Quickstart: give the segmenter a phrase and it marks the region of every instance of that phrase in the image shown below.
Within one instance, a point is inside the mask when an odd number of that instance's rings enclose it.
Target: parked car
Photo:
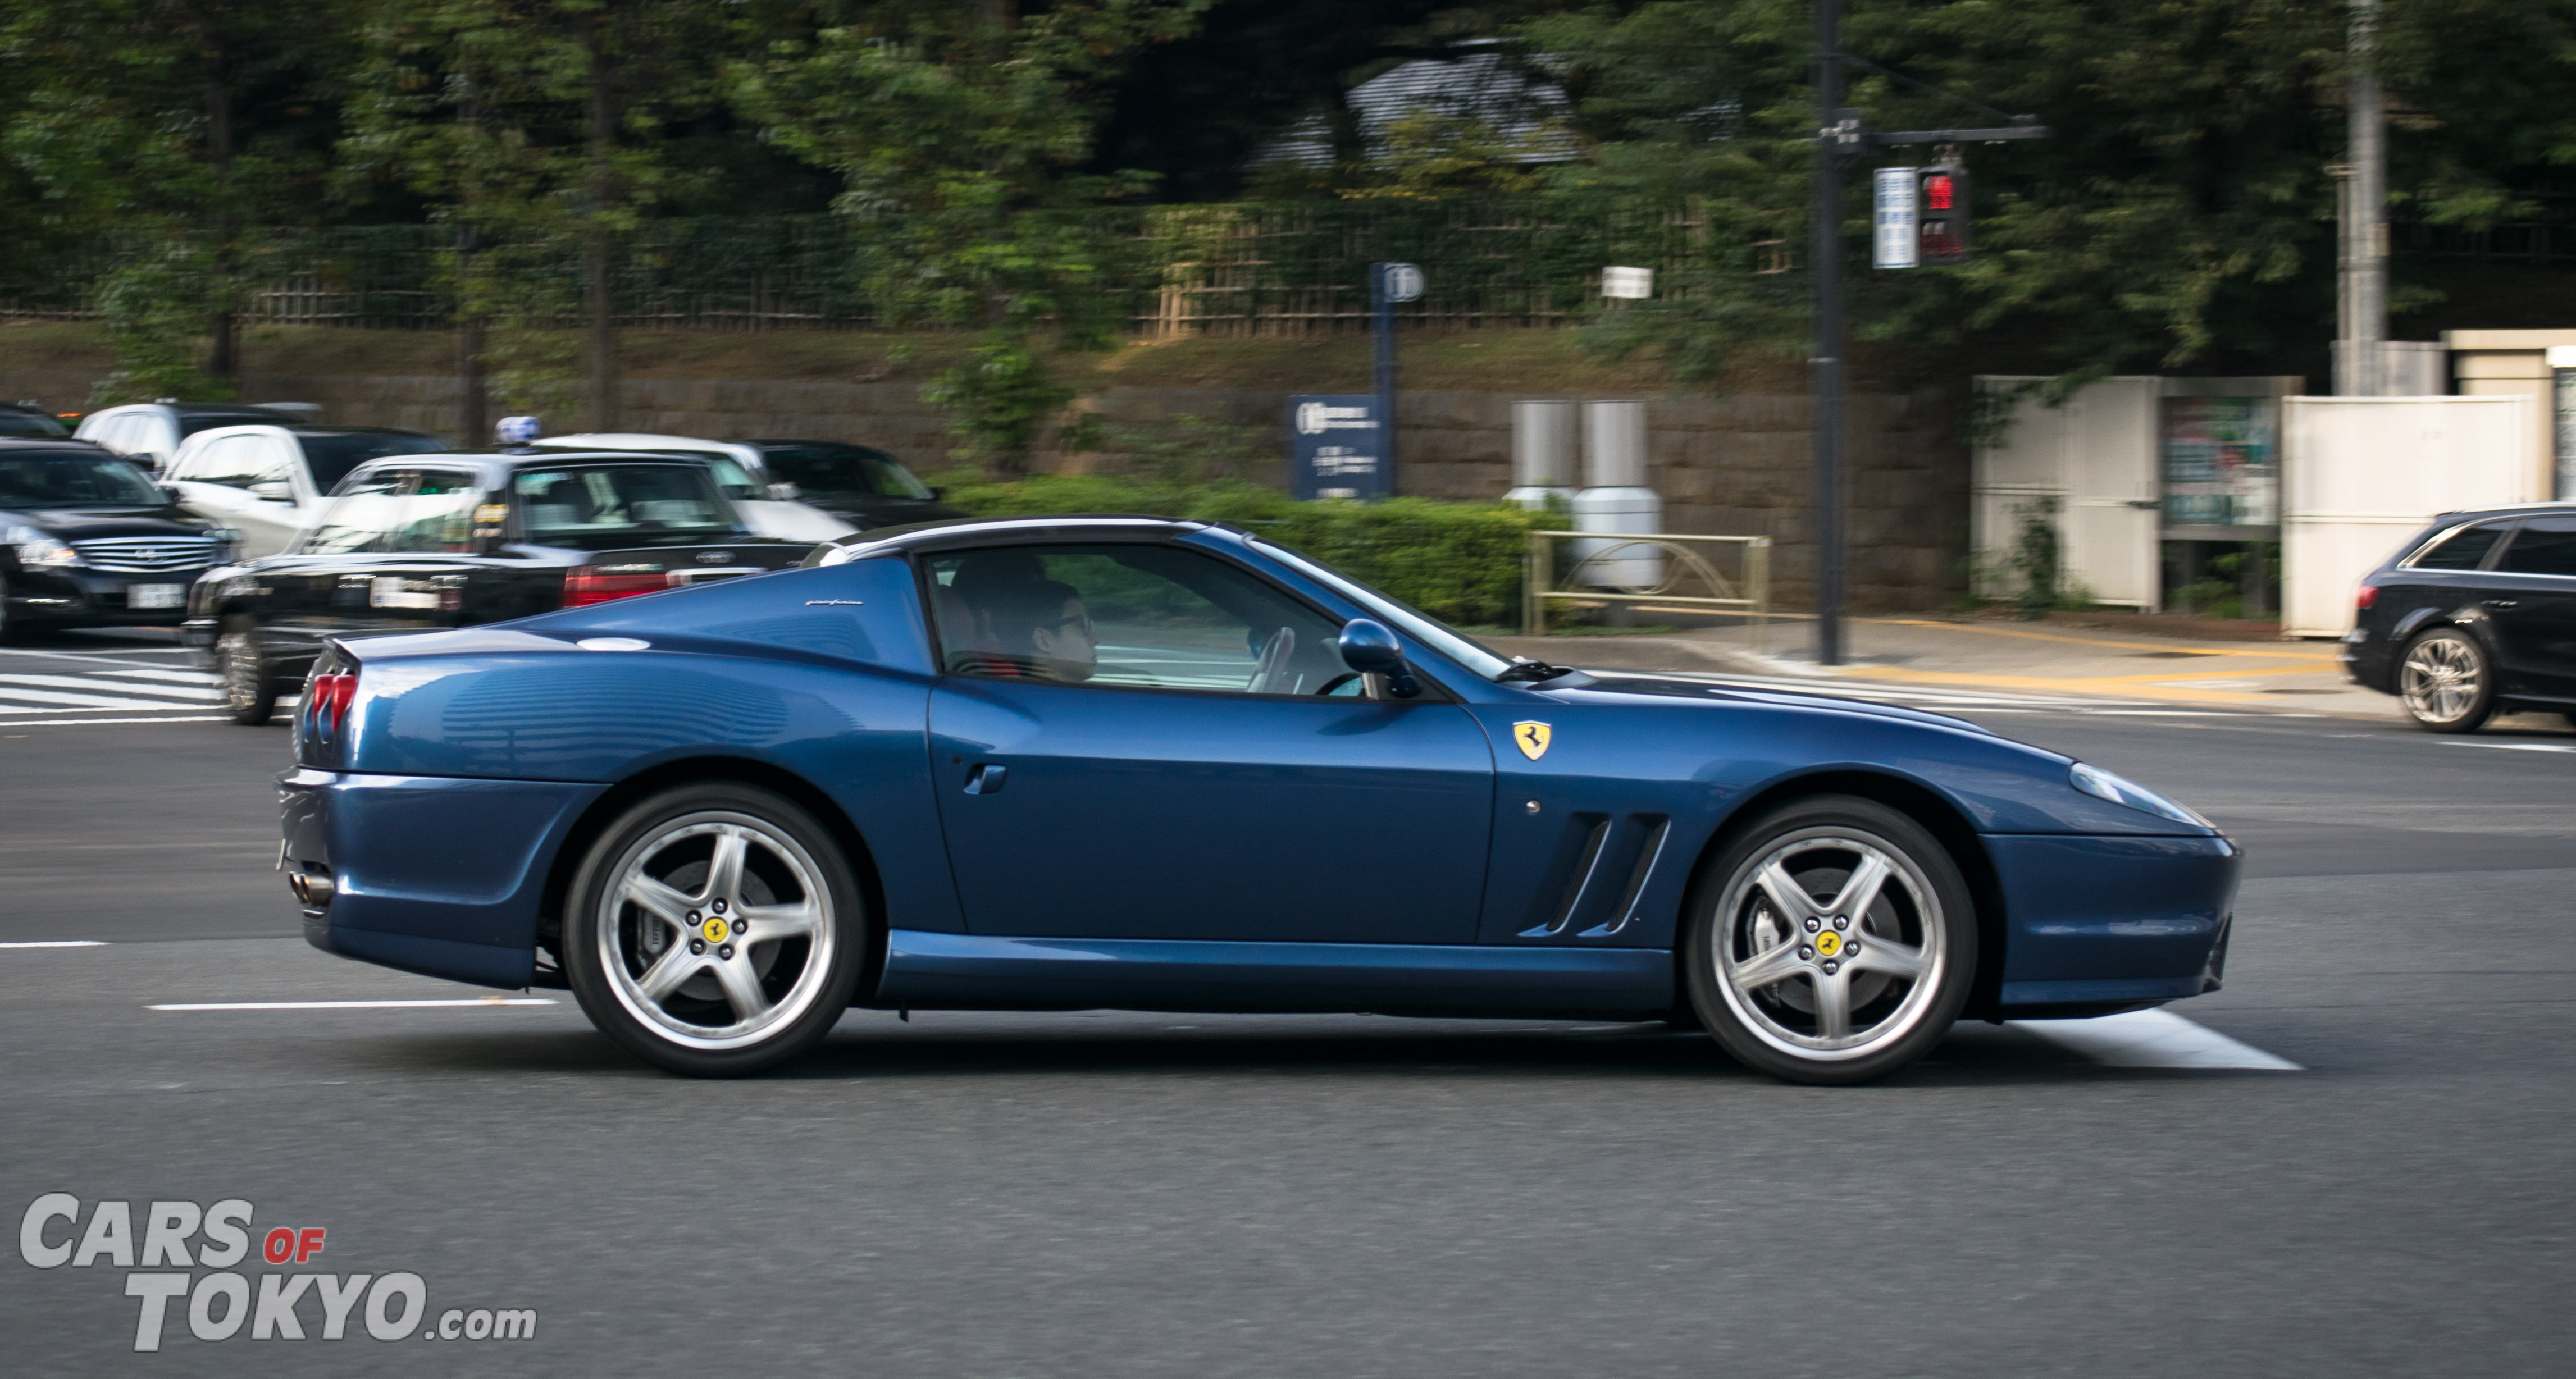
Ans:
[[[361,464],[339,483],[320,519],[286,552],[209,571],[191,589],[183,635],[221,676],[235,722],[265,724],[283,687],[294,683],[327,639],[478,624],[796,565],[813,543],[776,541],[751,534],[701,461],[623,454],[504,455],[442,454],[384,458]]]
[[[2499,711],[2537,710],[2576,715],[2576,504],[2561,502],[2446,514],[2408,541],[2359,586],[2354,628],[2344,638],[2339,656],[2351,681],[2397,697],[2417,724],[2437,733],[2473,733]]]
[[[186,438],[161,473],[190,510],[240,532],[245,558],[273,554],[286,549],[300,531],[318,517],[335,485],[360,464],[379,457],[442,452],[446,444],[429,433],[390,427],[325,427],[297,423],[290,425],[226,425],[200,431]]]
[[[856,528],[850,523],[802,502],[795,488],[769,474],[760,451],[744,445],[696,438],[642,433],[588,433],[543,438],[532,448],[549,451],[616,450],[696,458],[711,465],[725,494],[755,532],[776,538],[817,542],[851,534]]]
[[[891,454],[872,448],[848,443],[793,439],[762,438],[741,440],[733,443],[758,452],[770,478],[795,485],[800,500],[845,520],[860,530],[966,517],[970,514],[940,502],[941,491],[928,486]]]
[[[185,593],[200,573],[225,561],[231,549],[229,534],[187,516],[137,463],[70,440],[0,439],[0,641],[12,640],[36,627],[175,625],[185,616]]]
[[[74,434],[77,438],[92,441],[113,452],[134,458],[156,470],[165,466],[185,438],[211,428],[243,424],[298,425],[305,418],[249,404],[162,402],[110,406],[82,417]]]
[[[1740,1062],[1797,1082],[1858,1083],[1907,1065],[1967,1018],[2068,1018],[2149,1007],[2219,988],[2242,854],[2205,819],[2139,785],[1957,719],[1857,701],[1640,676],[1609,678],[1508,658],[1287,548],[1208,522],[1032,517],[935,525],[825,546],[803,570],[457,632],[328,643],[307,684],[283,796],[283,862],[312,944],[370,962],[504,988],[569,985],[594,1025],[638,1057],[688,1075],[746,1074],[815,1046],[849,1008],[1359,1012],[1702,1022]]]
[[[70,439],[73,435],[72,429],[55,416],[32,402],[22,402],[17,404],[0,404],[0,438],[37,439]]]

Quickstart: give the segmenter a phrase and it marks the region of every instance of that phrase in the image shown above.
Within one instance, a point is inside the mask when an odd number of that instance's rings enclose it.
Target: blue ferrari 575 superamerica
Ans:
[[[813,1047],[846,1009],[1130,1009],[1667,1020],[1704,1026],[1736,1059],[1789,1080],[1840,1084],[1878,1077],[1925,1053],[1958,1018],[2089,1016],[2151,1006],[2219,987],[2241,854],[2200,816],[2121,778],[1946,717],[1900,708],[1670,679],[1602,677],[1506,657],[1300,554],[1224,525],[1121,517],[954,522],[843,538],[794,569],[475,628],[330,643],[308,678],[284,792],[284,860],[313,944],[353,958],[496,987],[568,986],[600,1030],[642,1058],[682,1074],[747,1074]]]

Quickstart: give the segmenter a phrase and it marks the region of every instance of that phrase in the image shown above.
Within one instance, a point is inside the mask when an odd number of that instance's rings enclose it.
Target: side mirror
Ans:
[[[173,484],[164,482],[156,485],[164,496],[166,502],[175,505],[182,501],[182,492]]]
[[[939,500],[944,498],[948,490],[943,486],[934,486],[929,489],[932,500]]]
[[[796,501],[801,495],[801,488],[792,482],[777,482],[767,485],[768,497],[773,500],[784,501]]]
[[[273,480],[255,483],[249,486],[248,491],[251,495],[264,501],[292,503],[293,499],[292,487],[288,482]]]
[[[1415,698],[1420,692],[1420,683],[1407,667],[1401,644],[1389,628],[1373,620],[1361,618],[1346,623],[1337,640],[1337,650],[1348,668],[1370,678],[1372,690],[1382,682],[1387,695],[1401,699]]]

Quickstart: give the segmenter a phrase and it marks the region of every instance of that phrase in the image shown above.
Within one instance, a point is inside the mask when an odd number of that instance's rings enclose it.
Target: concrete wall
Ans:
[[[1968,455],[1953,403],[1939,393],[1857,395],[1849,401],[1849,591],[1859,610],[1910,610],[1940,606],[1963,587],[1968,527]],[[1769,535],[1774,539],[1775,596],[1785,608],[1806,607],[1813,588],[1809,399],[1799,396],[1665,396],[1648,400],[1649,484],[1666,498],[1667,529],[1685,533]],[[628,380],[624,385],[624,429],[712,437],[783,436],[851,440],[883,447],[928,472],[948,466],[944,416],[920,401],[914,384]],[[1511,393],[1413,392],[1401,399],[1399,491],[1439,498],[1494,500],[1510,487]],[[252,376],[244,379],[245,400],[319,402],[327,420],[448,432],[455,419],[456,381],[446,377]],[[1245,477],[1285,484],[1284,391],[1191,388],[1119,388],[1085,401],[1108,424],[1143,424],[1178,413],[1267,430],[1277,467]],[[64,408],[78,405],[93,381],[85,372],[0,370],[0,398],[34,397]],[[1116,463],[1108,456],[1039,455],[1039,468],[1058,469]]]

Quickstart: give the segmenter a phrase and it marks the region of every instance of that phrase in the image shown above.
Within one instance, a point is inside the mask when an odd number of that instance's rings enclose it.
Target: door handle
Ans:
[[[2485,600],[2485,606],[2491,609],[2510,609],[2518,606],[2519,600],[2510,599]]]
[[[986,763],[980,763],[970,768],[964,787],[965,793],[984,795],[996,793],[1007,783],[1009,769],[1005,765]]]

